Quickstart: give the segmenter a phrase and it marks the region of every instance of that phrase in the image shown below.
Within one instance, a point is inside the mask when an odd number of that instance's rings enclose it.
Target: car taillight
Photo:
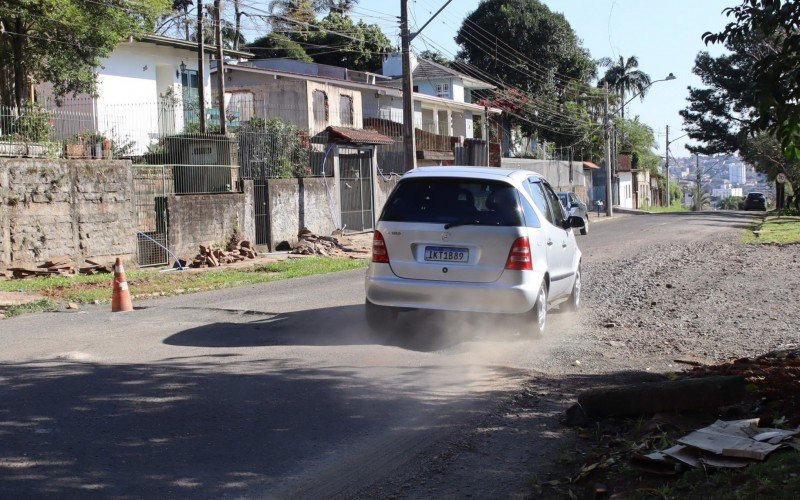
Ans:
[[[519,237],[513,243],[508,256],[505,269],[514,270],[532,270],[532,254],[530,244],[527,237]]]
[[[372,263],[390,263],[389,257],[384,238],[380,231],[376,230],[374,232],[372,248]]]

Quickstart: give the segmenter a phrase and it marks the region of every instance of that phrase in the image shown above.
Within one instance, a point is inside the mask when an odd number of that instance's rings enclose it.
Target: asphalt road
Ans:
[[[16,317],[0,323],[0,498],[52,496],[181,497],[348,497],[363,493],[470,423],[537,373],[556,376],[570,369],[568,355],[559,352],[557,333],[564,329],[580,330],[580,319],[559,313],[551,316],[551,338],[537,343],[498,333],[492,318],[454,316],[405,318],[401,333],[380,343],[368,333],[363,317],[363,270],[183,296],[136,304],[141,309],[129,314],[112,314],[100,305],[75,312]],[[577,238],[587,267],[601,259],[617,259],[631,249],[669,241],[688,241],[730,233],[752,222],[752,215],[713,212],[701,214],[628,216],[591,224],[590,236]]]

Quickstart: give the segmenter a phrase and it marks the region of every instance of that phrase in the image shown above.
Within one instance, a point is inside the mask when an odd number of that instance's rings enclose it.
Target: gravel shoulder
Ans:
[[[367,492],[365,496],[409,498],[524,497],[536,494],[532,484],[561,479],[574,472],[575,450],[579,448],[576,433],[559,422],[564,410],[573,403],[579,391],[616,383],[663,379],[666,372],[685,369],[674,361],[680,359],[711,363],[797,345],[796,325],[800,322],[800,255],[796,246],[753,245],[742,244],[742,222],[726,230],[704,233],[698,238],[687,237],[685,229],[668,230],[651,245],[620,247],[620,251],[589,258],[584,267],[584,307],[576,322],[557,315],[549,337],[541,342],[555,362],[532,375],[517,394],[501,402],[476,425],[431,451],[380,488]]]

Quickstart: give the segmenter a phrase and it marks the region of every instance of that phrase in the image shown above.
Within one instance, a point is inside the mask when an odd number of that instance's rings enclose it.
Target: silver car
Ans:
[[[522,329],[537,337],[545,330],[548,308],[564,301],[574,310],[580,306],[581,281],[580,272],[581,255],[571,228],[583,226],[583,219],[566,215],[556,194],[544,178],[531,171],[478,167],[422,167],[406,173],[388,198],[374,232],[372,260],[366,276],[366,318],[371,328],[377,331],[389,330],[400,312],[421,309],[514,315],[521,320]]]

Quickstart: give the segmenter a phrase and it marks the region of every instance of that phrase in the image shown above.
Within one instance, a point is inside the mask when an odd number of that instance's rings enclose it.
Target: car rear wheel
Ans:
[[[546,283],[542,283],[541,287],[537,295],[537,298],[533,308],[529,312],[524,315],[521,326],[520,331],[522,335],[532,338],[541,338],[546,328],[547,318],[547,301],[548,291]]]
[[[384,334],[390,334],[393,330],[398,317],[398,312],[394,308],[373,304],[367,299],[365,302],[365,313],[366,321],[370,329],[373,333]]]
[[[575,279],[570,297],[566,303],[568,309],[572,311],[576,311],[580,308],[581,302],[581,294],[582,288],[581,271],[579,266],[576,272]]]
[[[580,234],[583,235],[587,235],[589,230],[589,228],[588,215],[584,220],[584,225],[581,229],[580,227]]]

